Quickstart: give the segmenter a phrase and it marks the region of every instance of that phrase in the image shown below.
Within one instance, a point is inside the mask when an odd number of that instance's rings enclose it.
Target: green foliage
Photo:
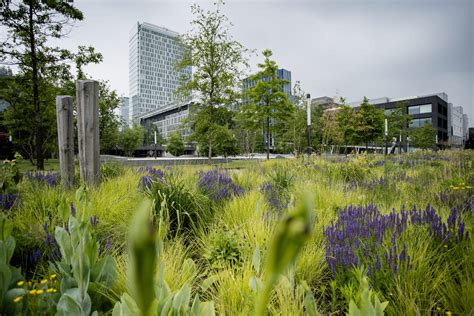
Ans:
[[[384,119],[383,110],[378,110],[375,106],[368,103],[368,98],[364,96],[364,100],[360,107],[359,111],[357,113],[357,121],[356,126],[357,134],[357,138],[361,143],[366,144],[377,141],[382,137],[384,130]]]
[[[258,130],[263,127],[263,132],[266,136],[267,152],[267,159],[268,159],[270,148],[270,136],[275,130],[276,122],[287,121],[291,116],[295,109],[293,104],[289,102],[287,94],[283,92],[283,85],[289,82],[285,80],[278,79],[277,74],[278,66],[275,61],[271,60],[272,52],[268,48],[262,52],[265,59],[263,64],[258,64],[260,71],[248,78],[256,82],[256,84],[246,92],[247,103],[241,106],[242,117],[248,122],[248,126]]]
[[[207,200],[204,196],[199,193],[188,188],[184,182],[175,176],[165,176],[164,181],[155,181],[147,193],[154,201],[154,215],[166,225],[170,236],[175,236],[195,232],[206,224],[211,217],[213,213]]]
[[[167,147],[167,151],[173,155],[175,156],[179,156],[183,154],[184,152],[184,143],[182,140],[179,132],[176,132],[171,134],[168,140]]]
[[[342,135],[343,143],[346,144],[355,144],[356,140],[357,131],[356,126],[358,119],[354,109],[344,104],[337,112],[336,117],[337,122]]]
[[[147,201],[141,205],[134,218],[130,229],[129,240],[130,264],[129,275],[129,279],[132,290],[132,295],[125,294],[121,296],[121,300],[115,304],[113,311],[113,316],[152,315],[214,315],[214,307],[212,302],[202,303],[197,294],[191,304],[191,287],[186,283],[181,289],[176,292],[172,292],[164,280],[163,271],[163,265],[160,264],[160,271],[157,280],[151,276],[155,275],[155,271],[156,263],[160,263],[163,244],[157,237],[156,233],[153,228],[151,218],[151,202]]]
[[[391,111],[388,115],[385,115],[385,117],[388,121],[389,139],[395,137],[398,139],[401,134],[403,138],[406,136],[406,132],[410,123],[412,119],[412,115],[406,114],[407,105],[399,101],[396,108]]]
[[[6,160],[0,165],[0,193],[16,191],[16,185],[19,183],[23,176],[18,167],[16,163],[20,162],[22,157],[17,152],[14,159],[10,161]]]
[[[124,174],[126,170],[124,166],[122,164],[114,162],[109,162],[105,163],[101,163],[101,167],[100,165],[101,170],[100,175],[101,173],[101,180],[104,181],[108,180],[124,175]]]
[[[240,43],[233,39],[229,32],[230,24],[227,18],[221,11],[222,0],[215,3],[215,10],[204,11],[199,5],[194,4],[191,8],[194,19],[191,23],[193,30],[182,36],[181,40],[187,51],[177,68],[181,70],[193,67],[192,77],[184,76],[181,80],[181,85],[177,92],[182,97],[188,99],[192,95],[196,96],[199,107],[196,115],[192,115],[190,119],[194,139],[201,146],[207,143],[208,153],[208,158],[211,159],[213,150],[221,141],[229,127],[227,123],[222,121],[218,112],[223,111],[219,108],[226,108],[235,102],[242,72],[242,67],[247,65],[246,60],[243,56],[246,51]]]
[[[7,113],[6,119],[10,128],[15,129],[14,140],[19,140],[26,157],[33,159],[33,151],[37,162],[37,169],[44,170],[44,151],[51,152],[54,144],[56,125],[54,121],[55,116],[54,99],[56,95],[61,95],[58,90],[62,83],[71,79],[69,62],[75,62],[78,69],[84,64],[101,61],[101,55],[95,53],[93,48],[80,47],[77,54],[61,48],[48,46],[53,39],[60,39],[66,35],[71,22],[84,19],[81,11],[69,3],[54,1],[8,1],[0,8],[0,20],[7,33],[7,40],[0,43],[0,61],[19,65],[19,75],[10,82],[7,101],[12,105]],[[14,127],[18,121],[20,126]]]
[[[217,230],[211,232],[208,240],[205,241],[203,257],[208,263],[211,269],[215,269],[217,270],[226,268],[230,266],[234,268],[240,267],[243,263],[243,244],[242,242],[236,233],[230,230]]]
[[[418,128],[413,128],[409,131],[409,135],[411,140],[411,146],[424,149],[433,149],[436,144],[436,129],[430,124],[426,124],[422,127]]]
[[[100,148],[102,152],[106,152],[108,150],[115,149],[118,143],[119,137],[119,131],[118,129],[120,124],[119,117],[114,113],[120,104],[120,99],[116,91],[111,89],[106,81],[99,81],[99,128]]]
[[[297,256],[303,247],[310,235],[312,223],[310,211],[313,209],[311,200],[308,195],[304,195],[296,207],[279,224],[271,241],[268,252],[268,256],[266,266],[267,279],[262,290],[259,294],[256,307],[256,315],[264,315],[270,296],[271,290],[280,275],[295,261]]]
[[[125,128],[121,133],[119,142],[124,151],[127,156],[131,156],[136,149],[143,144],[144,134],[144,129],[141,125],[135,124],[130,128]]]
[[[381,303],[376,293],[371,290],[366,276],[364,276],[359,270],[357,277],[360,283],[359,289],[354,299],[350,299],[349,305],[348,316],[380,316],[384,315],[384,311],[388,304],[388,302]]]
[[[56,227],[55,233],[55,237],[61,252],[61,261],[55,262],[50,265],[52,270],[61,275],[61,294],[57,307],[58,315],[89,315],[93,307],[97,308],[102,303],[99,290],[109,288],[113,286],[116,278],[116,273],[115,260],[110,256],[100,257],[99,249],[99,245],[93,233],[90,219],[91,215],[91,203],[86,189],[83,187],[76,191],[76,208],[77,212],[75,216],[70,215],[68,221],[67,230],[63,227]],[[63,209],[68,210],[67,206]],[[95,303],[91,300],[91,296]]]

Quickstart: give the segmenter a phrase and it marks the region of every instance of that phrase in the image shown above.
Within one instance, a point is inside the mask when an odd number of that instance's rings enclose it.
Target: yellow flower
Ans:
[[[23,296],[19,296],[15,298],[14,298],[13,302],[16,303],[20,302],[23,298]]]
[[[54,288],[48,288],[46,292],[49,293],[55,293],[58,291]]]
[[[16,283],[18,284],[16,285],[21,286],[25,284],[25,282],[24,281],[20,281]]]
[[[36,295],[37,291],[38,290],[32,289],[34,290],[30,290],[29,293],[29,294],[34,295]]]
[[[58,276],[56,274],[52,274],[50,277],[50,279],[54,279]]]
[[[447,311],[446,314],[447,316],[451,316],[453,314],[449,311]]]
[[[45,279],[43,279],[43,281],[42,279],[40,283],[43,284],[45,284],[49,281]]]
[[[39,295],[44,293],[44,290],[40,289],[41,290],[36,290],[36,294]]]

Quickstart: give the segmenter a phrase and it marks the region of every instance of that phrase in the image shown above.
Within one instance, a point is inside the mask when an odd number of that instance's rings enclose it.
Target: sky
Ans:
[[[252,71],[256,70],[256,64],[263,60],[261,52],[267,48],[273,50],[273,57],[279,66],[292,72],[292,84],[299,80],[304,91],[312,96],[345,97],[348,102],[360,100],[365,96],[372,98],[384,97],[395,98],[445,92],[454,106],[461,106],[469,116],[469,126],[474,127],[474,0],[315,0],[311,1],[285,0],[228,0],[222,10],[233,24],[230,31],[234,38],[246,47],[257,52],[249,56]],[[92,45],[105,56],[102,64],[86,66],[85,71],[95,79],[108,80],[111,86],[121,95],[128,96],[128,47],[129,33],[135,22],[146,22],[165,27],[180,33],[188,32],[193,17],[190,8],[192,1],[126,0],[74,0],[74,4],[83,11],[85,19],[75,25],[68,37],[60,41],[61,46],[73,49],[79,45]],[[195,1],[204,8],[212,8],[212,1]]]

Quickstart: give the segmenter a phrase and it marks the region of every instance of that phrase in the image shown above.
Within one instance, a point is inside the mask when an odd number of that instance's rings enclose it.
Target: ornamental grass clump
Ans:
[[[145,190],[150,189],[154,182],[159,181],[163,181],[165,174],[163,173],[165,172],[160,169],[156,169],[152,167],[144,167],[146,168],[142,168],[139,170],[145,173],[147,173],[139,179],[139,187],[143,190]]]
[[[332,273],[362,266],[367,267],[369,276],[376,271],[391,270],[396,273],[401,269],[412,269],[411,257],[405,244],[402,244],[402,235],[411,227],[416,230],[426,229],[433,240],[440,243],[454,245],[470,238],[461,217],[461,212],[453,207],[446,223],[442,219],[435,209],[428,204],[424,210],[415,206],[407,212],[404,208],[398,213],[393,210],[388,215],[382,215],[374,205],[358,206],[350,205],[340,212],[336,221],[323,229],[323,233],[326,240],[326,261]]]
[[[290,202],[289,196],[286,194],[281,192],[276,186],[269,182],[266,182],[261,185],[260,190],[264,195],[267,202],[271,209],[280,212],[288,207]]]
[[[50,187],[54,187],[58,185],[59,183],[59,176],[57,173],[47,172],[40,172],[36,171],[38,172],[27,172],[25,173],[25,177],[30,181],[38,183],[47,185]]]
[[[241,187],[234,183],[227,173],[221,172],[217,170],[211,170],[206,172],[200,171],[198,174],[198,185],[199,189],[213,200],[213,201],[218,202],[225,199],[228,199],[234,196],[239,196],[243,195],[244,191]]]

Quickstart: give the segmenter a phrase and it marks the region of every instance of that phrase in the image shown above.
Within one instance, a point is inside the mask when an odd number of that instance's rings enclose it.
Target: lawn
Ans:
[[[421,152],[388,157],[367,155],[327,160],[322,158],[259,161],[239,161],[217,166],[191,166],[132,168],[114,164],[102,164],[101,185],[94,188],[86,188],[78,184],[74,189],[63,191],[56,173],[27,174],[15,185],[11,168],[1,169],[4,186],[1,202],[0,289],[3,300],[0,306],[0,314],[29,314],[88,315],[92,313],[120,315],[247,315],[252,314],[305,315],[367,315],[372,308],[375,315],[466,315],[474,312],[474,258],[472,235],[474,223],[472,203],[474,196],[474,151],[441,151],[437,153]],[[20,171],[29,170],[21,162]]]

